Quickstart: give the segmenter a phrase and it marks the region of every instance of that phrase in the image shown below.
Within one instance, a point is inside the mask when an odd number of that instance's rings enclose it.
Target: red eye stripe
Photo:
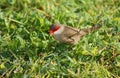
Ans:
[[[49,33],[51,35],[60,28],[60,26],[56,26],[55,28],[50,30]]]
[[[56,26],[52,31],[54,32],[58,30],[60,27],[61,26]]]

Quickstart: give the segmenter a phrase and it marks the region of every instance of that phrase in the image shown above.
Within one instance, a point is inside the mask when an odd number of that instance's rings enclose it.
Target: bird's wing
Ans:
[[[79,31],[79,29],[66,26],[64,29],[63,33],[65,33],[63,34],[69,38],[75,35],[79,34],[80,29]]]
[[[79,40],[79,32],[80,30],[75,28],[69,27],[65,27],[63,32],[64,40],[65,43],[73,44],[77,43],[75,42]],[[76,40],[76,38],[77,38],[77,39]]]

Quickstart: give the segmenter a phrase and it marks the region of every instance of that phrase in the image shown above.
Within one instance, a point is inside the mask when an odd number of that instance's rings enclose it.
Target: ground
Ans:
[[[7,78],[57,78],[112,78],[120,78],[120,0],[2,0],[0,3],[0,77]],[[50,25],[55,22],[57,22],[66,25],[82,29],[88,28],[98,24],[98,23],[102,26],[98,31],[92,32],[80,39],[79,43],[73,46],[69,45],[63,44],[57,41],[51,36],[49,34],[49,29]]]

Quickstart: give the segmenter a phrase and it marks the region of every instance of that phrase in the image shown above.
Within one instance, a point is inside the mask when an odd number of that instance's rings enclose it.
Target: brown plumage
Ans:
[[[63,43],[71,44],[75,45],[73,44],[77,44],[80,39],[81,38],[85,35],[89,33],[90,32],[91,32],[100,28],[102,26],[97,25],[99,26],[96,26],[82,30],[79,30],[79,29],[68,26],[65,26],[61,24],[55,23],[51,25],[50,30],[50,35],[53,35],[54,38],[59,41]]]

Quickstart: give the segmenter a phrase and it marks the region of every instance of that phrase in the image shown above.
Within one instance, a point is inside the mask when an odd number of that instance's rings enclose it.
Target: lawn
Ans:
[[[0,78],[119,78],[120,76],[120,0],[1,0],[0,3]],[[79,43],[76,45],[67,45],[59,42],[49,35],[49,27],[55,22],[57,22],[66,25],[78,28],[79,29],[83,29],[91,27],[100,23],[101,27],[100,29],[90,33],[80,39]]]

